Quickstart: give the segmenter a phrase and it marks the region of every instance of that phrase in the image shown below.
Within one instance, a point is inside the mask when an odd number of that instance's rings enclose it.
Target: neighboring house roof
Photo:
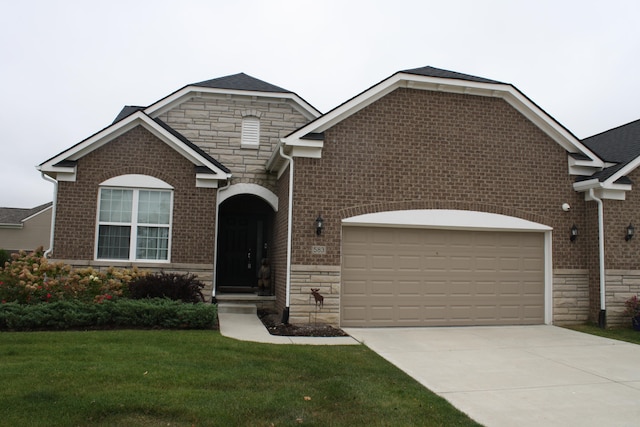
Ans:
[[[570,173],[583,174],[590,174],[604,166],[604,162],[567,129],[512,85],[484,78],[427,66],[398,72],[357,95],[325,114],[305,125],[283,138],[282,143],[289,155],[305,157],[320,157],[324,141],[320,139],[309,140],[307,134],[319,134],[397,89],[404,88],[501,98],[512,106],[563,148],[567,153],[577,155],[578,159],[571,156],[569,160]],[[277,149],[268,163],[269,170],[280,170],[286,162]]]
[[[51,207],[53,202],[49,202],[33,208],[14,208],[0,207],[0,227],[4,226],[17,227],[21,226],[24,221],[37,214]]]

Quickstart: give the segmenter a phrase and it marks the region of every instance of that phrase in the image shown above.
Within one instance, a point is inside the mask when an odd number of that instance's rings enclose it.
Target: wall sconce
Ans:
[[[625,242],[626,241],[628,241],[632,239],[634,235],[635,230],[632,224],[630,223],[626,230]]]
[[[318,216],[315,221],[316,234],[319,236],[320,235],[321,235],[323,227],[324,227],[324,221],[320,214]]]
[[[578,229],[575,224],[571,227],[570,232],[570,241],[573,242],[576,240],[578,233]]]

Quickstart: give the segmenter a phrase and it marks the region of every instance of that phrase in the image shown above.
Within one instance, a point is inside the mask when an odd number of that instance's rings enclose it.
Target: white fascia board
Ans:
[[[449,229],[509,231],[534,232],[551,231],[552,227],[519,218],[498,214],[474,211],[436,209],[428,210],[409,210],[391,211],[360,215],[341,220],[343,224],[354,226],[366,226],[389,227]]]
[[[250,91],[202,87],[196,86],[187,86],[147,107],[144,112],[152,117],[157,117],[173,108],[183,102],[191,98],[198,97],[204,94],[265,98],[291,100],[297,105],[301,107],[300,112],[309,119],[316,119],[321,113],[297,95],[290,92],[272,92]]]
[[[630,162],[605,181],[605,185],[613,184],[614,182],[623,177],[628,175],[636,169],[640,164],[640,157],[636,157],[633,161]]]
[[[544,132],[564,149],[570,153],[579,152],[591,158],[591,167],[603,167],[603,161],[585,146],[572,134],[513,86],[508,84],[475,82],[461,79],[450,79],[401,73],[397,73],[358,95],[307,125],[299,129],[285,138],[287,145],[298,145],[302,137],[308,133],[322,132],[400,87],[422,90],[427,90],[481,96],[502,98]]]
[[[585,196],[585,201],[590,201],[594,200],[590,195],[589,190],[593,189],[597,197],[601,199],[614,200],[626,200],[626,192],[633,190],[632,189],[632,185],[628,184],[617,184],[608,180],[605,182],[601,182],[597,179],[594,178],[589,180],[577,182],[573,184],[574,190],[578,192],[584,192]]]

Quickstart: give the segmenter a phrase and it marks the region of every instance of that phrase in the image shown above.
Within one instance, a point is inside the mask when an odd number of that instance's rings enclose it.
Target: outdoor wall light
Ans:
[[[578,235],[578,229],[575,224],[571,227],[570,232],[570,241],[573,242],[575,241]]]
[[[628,241],[632,239],[634,235],[635,230],[632,224],[630,223],[626,230],[626,233],[625,240]]]
[[[315,221],[316,234],[319,236],[320,235],[321,235],[323,227],[324,227],[324,221],[320,214],[318,216]]]

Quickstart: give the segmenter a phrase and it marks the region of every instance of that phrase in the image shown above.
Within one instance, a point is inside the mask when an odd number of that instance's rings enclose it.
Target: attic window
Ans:
[[[252,116],[244,116],[242,122],[241,145],[242,148],[257,149],[259,148],[260,126],[260,121],[258,117]]]

